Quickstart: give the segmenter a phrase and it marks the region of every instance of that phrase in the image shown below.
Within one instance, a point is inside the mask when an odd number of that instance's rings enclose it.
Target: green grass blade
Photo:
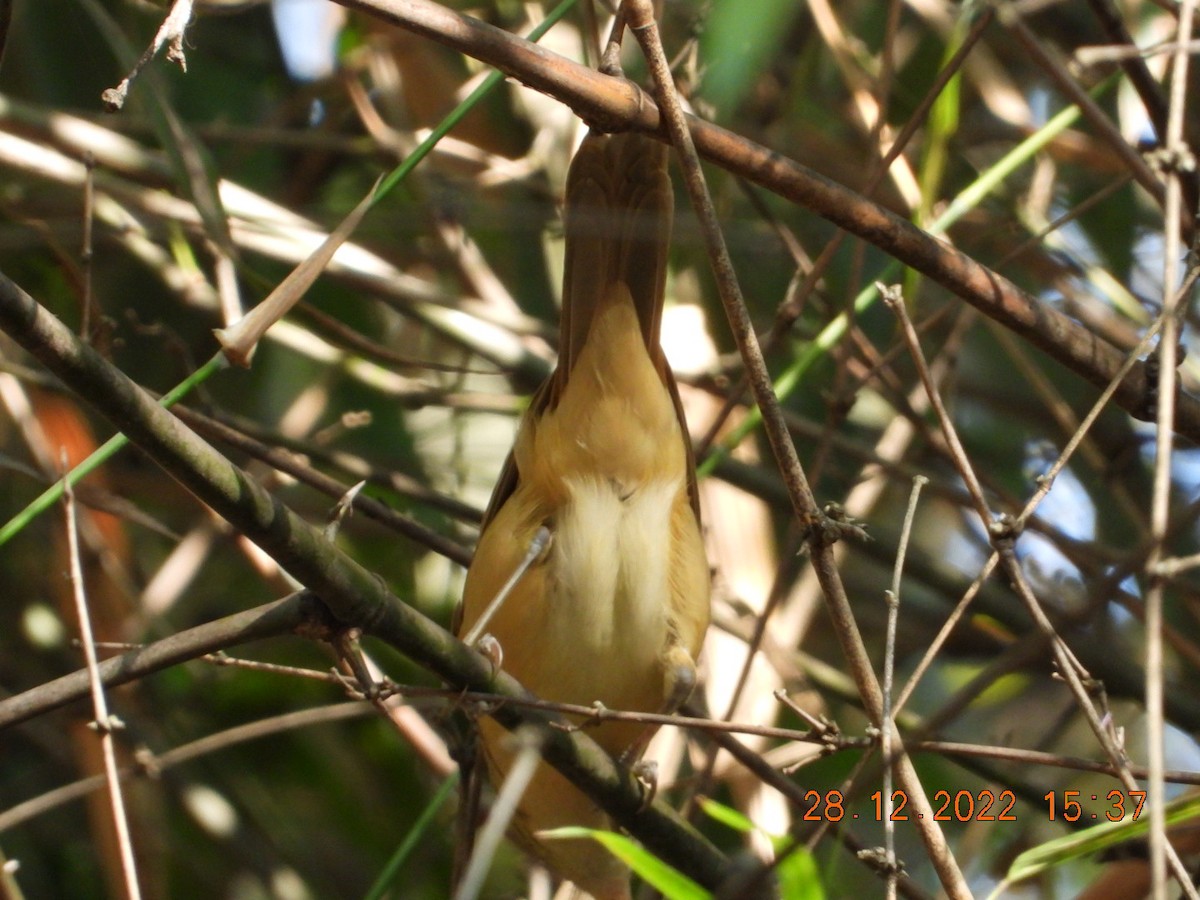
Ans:
[[[1113,845],[1137,838],[1149,831],[1150,816],[1144,814],[1136,820],[1128,818],[1118,822],[1105,822],[1044,843],[1021,854],[1014,860],[1006,874],[1003,885],[1009,885],[1041,873],[1045,870],[1076,859],[1093,855]],[[1167,827],[1195,819],[1200,819],[1200,796],[1185,796],[1167,805],[1165,813]]]
[[[364,900],[381,900],[400,873],[405,862],[420,842],[436,816],[456,788],[459,779],[458,772],[446,778],[386,864],[374,883],[364,896]]]
[[[628,866],[647,883],[660,892],[666,900],[711,900],[712,895],[690,878],[656,857],[636,842],[626,836],[606,831],[579,827],[566,827],[540,833],[541,837],[552,839],[582,839],[589,838],[597,841]]]

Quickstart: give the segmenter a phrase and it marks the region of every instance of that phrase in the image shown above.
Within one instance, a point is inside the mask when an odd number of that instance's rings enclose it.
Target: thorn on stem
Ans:
[[[658,789],[658,762],[654,760],[640,760],[631,767],[631,772],[642,791],[642,799],[639,808],[639,812],[643,811],[652,805]]]
[[[502,667],[503,659],[503,648],[499,641],[491,634],[485,632],[476,643],[476,649],[487,659],[491,666],[491,674],[493,678]]]
[[[100,734],[111,734],[125,728],[125,722],[114,714],[110,714],[103,720],[99,719],[93,720],[87,723],[88,728]]]

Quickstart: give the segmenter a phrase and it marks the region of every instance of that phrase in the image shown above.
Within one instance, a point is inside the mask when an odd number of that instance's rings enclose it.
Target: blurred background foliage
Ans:
[[[17,0],[0,79],[0,269],[150,389],[165,392],[216,350],[211,330],[228,323],[216,261],[231,248],[242,302],[251,307],[309,250],[298,216],[327,231],[459,101],[481,72],[475,61],[357,14],[316,4],[316,38],[305,38],[281,2],[203,2],[186,36],[187,71],[157,59],[136,80],[124,111],[106,115],[99,95],[122,79],[167,13],[162,4],[116,0]],[[344,256],[260,348],[249,371],[224,371],[189,402],[263,443],[288,449],[468,549],[525,397],[552,365],[562,246],[558,206],[569,155],[583,128],[566,108],[511,81],[489,97],[357,230],[358,257]],[[287,713],[316,709],[311,724],[216,748],[131,786],[131,817],[147,897],[362,897],[447,777],[444,761],[326,682],[196,661],[113,692],[126,761]],[[662,34],[695,112],[861,191],[981,12],[971,4],[666,0]],[[873,658],[882,661],[885,603],[912,474],[929,475],[907,561],[896,653],[901,685],[987,557],[988,543],[945,452],[890,314],[877,303],[857,315],[848,336],[820,355],[785,402],[814,492],[866,523],[874,540],[842,546],[842,569]],[[1162,305],[1162,212],[1092,125],[1075,123],[958,221],[952,243],[1128,350]],[[704,483],[716,583],[714,638],[704,662],[712,713],[726,713],[756,615],[772,605],[766,641],[734,719],[808,727],[771,696],[775,688],[855,736],[865,727],[778,478],[756,431]],[[1142,609],[1154,429],[1114,408],[1106,411],[1017,546],[1027,577],[1072,648],[1103,686],[1135,763],[1145,761]],[[81,488],[91,611],[101,641],[148,642],[287,593],[287,577],[131,447]],[[1096,390],[923,278],[897,275],[967,450],[997,512],[1018,512],[1096,397]],[[1097,758],[1099,752],[1008,584],[991,579],[915,691],[904,726],[927,736]],[[993,20],[873,196],[896,213],[927,226],[960,191],[1070,102],[1012,29]],[[811,293],[796,290],[837,231],[808,212],[711,168],[710,185],[755,322],[766,333],[786,300],[800,313],[767,357],[778,374],[886,268],[886,255],[855,238],[843,241]],[[18,695],[80,666],[57,507],[0,548],[0,691]],[[1114,780],[1068,770],[922,753],[916,760],[928,790],[1016,792],[1018,821],[945,824],[972,888],[986,894],[1018,852],[1070,828],[1047,819],[1046,791],[1108,792]],[[0,519],[14,515],[54,478],[62,445],[76,461],[113,430],[7,343],[0,345]],[[741,376],[692,217],[680,195],[665,342],[681,376],[698,441]],[[4,825],[0,843],[28,897],[119,896],[101,792]],[[82,704],[0,732],[0,813],[94,771],[95,742]],[[338,543],[423,612],[446,624],[461,587],[462,567],[360,515],[345,521]],[[1197,771],[1200,720],[1197,580],[1185,573],[1167,591],[1168,768]],[[1079,48],[1113,42],[1094,13],[1108,2],[1039,4],[1021,21],[1062,72],[1088,90],[1117,70],[1079,62]],[[703,749],[691,748],[678,781],[743,809],[769,831],[814,837],[814,826],[723,758],[707,773]],[[866,847],[880,843],[869,783],[846,787],[863,754],[760,743],[772,764],[805,763],[791,777],[806,790],[845,789],[859,818],[844,831]],[[405,862],[391,897],[447,897],[454,835],[447,805]],[[883,889],[834,829],[813,840],[822,890],[832,898]],[[1172,469],[1176,518],[1168,553],[1195,553],[1200,457],[1184,445]],[[335,501],[231,447],[221,448],[312,522],[325,522]],[[1149,147],[1156,135],[1127,79],[1097,101],[1128,142]],[[609,14],[583,0],[543,43],[578,61]],[[263,662],[328,671],[334,659],[325,646],[293,637],[238,651]],[[1175,34],[1169,4],[1127,2],[1112,6],[1141,47]],[[541,3],[448,3],[518,34],[542,18]],[[1094,859],[1057,867],[1020,896],[1072,896],[1098,869]],[[937,887],[914,833],[899,829],[913,897]],[[516,851],[503,851],[486,896],[513,897],[525,890]],[[92,153],[97,187],[90,259],[83,259],[84,193],[76,173]],[[435,680],[383,646],[367,648],[395,681],[435,687]],[[219,181],[253,194],[222,194],[233,238],[196,210]],[[446,704],[418,707],[435,733],[457,733]],[[702,820],[714,840],[735,851],[739,836]],[[317,58],[286,65],[279,43]],[[1165,86],[1166,56],[1147,60]],[[1044,226],[1088,203],[1048,236]]]

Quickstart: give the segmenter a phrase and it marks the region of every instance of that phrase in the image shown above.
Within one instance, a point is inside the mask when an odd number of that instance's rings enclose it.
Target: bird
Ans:
[[[592,131],[585,136],[569,168],[564,208],[565,265],[557,367],[531,400],[493,493],[465,582],[457,635],[467,634],[521,565],[540,529],[549,531],[550,542],[518,579],[485,628],[498,645],[502,668],[543,700],[646,712],[674,711],[697,683],[696,662],[710,618],[710,572],[703,541],[693,453],[678,390],[660,343],[673,205],[666,146],[635,132],[607,135]],[[542,840],[539,832],[567,825],[612,829],[608,815],[557,771],[540,761],[510,825],[510,836],[557,875],[598,900],[630,900],[630,875],[625,866],[593,840]],[[649,737],[646,725],[609,720],[587,731],[614,759],[634,763]],[[491,782],[498,787],[512,764],[513,753],[499,724],[485,717],[479,723],[479,740]]]

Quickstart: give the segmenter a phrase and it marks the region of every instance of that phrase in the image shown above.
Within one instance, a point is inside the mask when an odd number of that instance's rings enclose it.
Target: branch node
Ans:
[[[113,113],[120,111],[123,107],[127,96],[130,81],[126,79],[121,81],[117,87],[105,89],[101,95],[101,100],[105,107],[106,111]]]
[[[991,543],[996,550],[1000,552],[1011,550],[1016,539],[1021,533],[1022,525],[1020,520],[1008,513],[1001,514],[988,525],[988,533]]]
[[[125,722],[114,714],[110,714],[103,719],[96,719],[87,723],[88,728],[98,733],[111,735],[115,732],[125,728]]]
[[[857,858],[875,871],[887,876],[898,876],[904,874],[905,867],[902,861],[898,860],[893,861],[889,859],[886,850],[881,847],[860,849],[856,854]]]
[[[1144,154],[1144,158],[1151,169],[1160,174],[1187,175],[1196,171],[1197,163],[1195,155],[1187,145],[1182,144],[1158,147]]]
[[[840,540],[850,538],[865,542],[871,540],[864,524],[850,516],[840,504],[831,501],[825,504],[819,517],[815,517],[809,526],[809,539],[823,546],[827,546]]]
[[[566,733],[570,733],[584,730],[598,724],[608,717],[609,711],[603,702],[596,700],[591,705],[591,712],[587,718],[577,724],[551,722],[550,726]]]
[[[148,747],[140,746],[133,753],[133,763],[140,774],[153,780],[158,780],[161,775],[162,769],[155,754]]]
[[[503,658],[503,648],[499,641],[489,633],[484,633],[478,639],[475,645],[475,649],[488,660],[491,667],[491,674],[492,678],[502,668]]]

